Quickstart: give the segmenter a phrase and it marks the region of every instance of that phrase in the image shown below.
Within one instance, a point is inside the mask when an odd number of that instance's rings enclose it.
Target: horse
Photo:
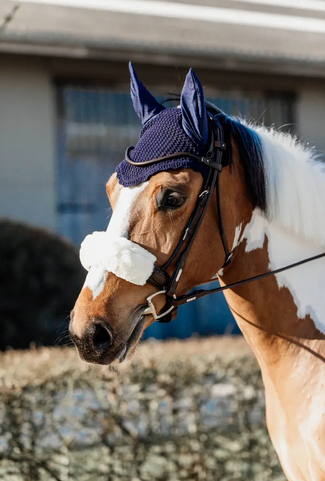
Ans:
[[[205,100],[202,85],[192,69],[188,72],[178,106],[168,108],[158,102],[140,81],[130,63],[131,95],[134,108],[143,126],[137,146],[127,149],[125,157],[107,183],[106,189],[113,211],[107,230],[87,236],[80,249],[81,262],[89,272],[71,315],[70,334],[82,359],[93,363],[106,364],[121,362],[133,354],[144,330],[154,321],[168,322],[176,318],[178,307],[208,293],[204,289],[188,294],[192,289],[217,277],[224,292],[228,304],[260,367],[265,388],[267,428],[288,481],[325,481],[325,296],[323,291],[325,267],[325,166],[314,150],[290,135],[271,128],[253,125],[229,116]]]

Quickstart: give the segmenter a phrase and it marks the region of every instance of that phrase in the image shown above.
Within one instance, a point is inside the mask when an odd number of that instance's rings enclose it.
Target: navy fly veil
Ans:
[[[209,130],[202,87],[192,70],[188,74],[181,96],[181,108],[166,108],[157,101],[138,79],[131,63],[130,64],[131,90],[132,102],[135,110],[143,125],[139,140],[130,155],[132,161],[141,163],[152,159],[169,155],[179,152],[187,152],[199,156],[204,155],[209,137]],[[132,165],[124,159],[118,166],[116,170],[118,180],[121,185],[125,187],[133,186],[146,181],[153,175],[162,171],[189,168],[201,173],[205,179],[208,171],[206,166],[185,155],[177,157],[160,162],[145,166]]]

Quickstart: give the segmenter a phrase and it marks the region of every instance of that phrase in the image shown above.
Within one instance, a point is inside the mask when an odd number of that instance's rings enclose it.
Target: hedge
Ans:
[[[67,480],[90,481],[233,481],[237,480],[258,481],[281,481],[285,480],[265,427],[264,394],[258,366],[242,338],[210,338],[212,339],[162,343],[152,341],[142,344],[132,361],[113,368],[89,365],[80,361],[74,349],[45,348],[27,352],[10,352],[0,355],[0,478],[9,481]]]
[[[68,317],[84,281],[85,272],[80,264],[77,249],[73,244],[54,233],[43,229],[30,226],[26,224],[0,219],[0,349],[4,349],[9,346],[13,348],[28,348],[31,342],[37,345],[51,345],[60,337],[59,326],[64,325],[63,332],[65,332]]]

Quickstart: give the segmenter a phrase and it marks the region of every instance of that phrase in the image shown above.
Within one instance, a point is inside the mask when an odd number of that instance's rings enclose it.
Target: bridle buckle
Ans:
[[[171,312],[175,309],[175,306],[172,306],[164,312],[160,314],[157,314],[155,306],[152,301],[152,299],[158,295],[162,294],[166,294],[167,290],[162,290],[153,294],[147,298],[148,307],[143,311],[143,315],[152,315],[155,321],[161,319]]]

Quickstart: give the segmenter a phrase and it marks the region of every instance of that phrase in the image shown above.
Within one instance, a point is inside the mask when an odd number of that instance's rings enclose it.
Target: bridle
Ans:
[[[209,147],[205,155],[201,157],[188,152],[179,152],[142,162],[134,162],[130,157],[130,153],[135,147],[127,147],[124,159],[130,164],[141,167],[168,160],[177,157],[189,157],[205,165],[208,169],[202,192],[198,196],[193,212],[185,228],[184,233],[181,239],[168,260],[163,266],[154,265],[154,270],[147,281],[159,290],[147,298],[148,306],[143,313],[144,315],[151,314],[157,322],[166,323],[172,321],[172,312],[182,305],[211,294],[219,292],[279,273],[325,256],[325,253],[314,256],[278,269],[245,279],[225,286],[207,290],[201,289],[179,297],[176,296],[176,291],[186,264],[189,253],[195,239],[213,195],[214,189],[216,189],[217,203],[217,213],[218,227],[225,255],[224,267],[228,266],[232,259],[233,253],[229,250],[223,226],[220,196],[220,177],[223,167],[228,166],[228,160],[224,158],[224,153],[228,150],[224,138],[224,131],[222,123],[216,117],[209,113],[208,117],[210,132],[210,142]],[[161,314],[157,314],[153,300],[156,296],[165,294],[166,303]],[[175,271],[170,276],[166,271],[176,259]],[[207,282],[218,281],[217,275]]]
[[[133,165],[140,166],[145,166],[183,156],[190,157],[203,164],[208,167],[208,173],[205,180],[202,191],[199,195],[195,206],[191,216],[185,228],[184,233],[181,239],[168,260],[163,266],[154,265],[154,270],[147,281],[159,290],[148,298],[148,307],[145,313],[152,314],[155,320],[164,323],[171,321],[171,313],[177,307],[175,303],[180,300],[176,295],[177,288],[187,260],[189,253],[212,197],[215,188],[216,188],[218,199],[218,213],[219,229],[225,253],[225,259],[224,266],[228,265],[231,261],[232,255],[229,251],[225,234],[224,233],[221,214],[219,188],[219,176],[223,167],[223,154],[226,149],[226,145],[224,141],[224,131],[220,121],[213,121],[209,117],[210,131],[210,145],[205,155],[201,157],[187,152],[180,152],[142,162],[133,162],[130,158],[130,153],[133,147],[128,147],[125,156],[126,161]],[[153,298],[164,293],[167,301],[162,314],[158,314],[152,301]],[[175,270],[171,276],[166,271],[177,258]],[[180,305],[188,302],[185,298]]]

